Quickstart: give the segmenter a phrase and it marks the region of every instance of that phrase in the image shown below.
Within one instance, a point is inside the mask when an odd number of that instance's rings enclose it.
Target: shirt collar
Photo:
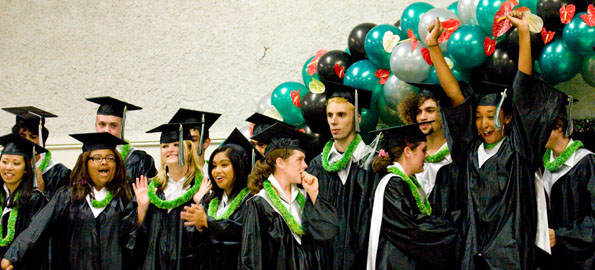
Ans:
[[[280,198],[287,203],[290,204],[295,200],[298,195],[299,192],[296,185],[295,184],[291,184],[291,200],[287,197],[283,190],[281,186],[272,173],[268,178],[272,185],[277,191],[277,194],[278,192]]]
[[[362,140],[356,147],[351,158],[352,161],[355,162],[359,161],[359,160],[371,151],[367,151],[370,150],[367,146]],[[345,153],[340,153],[336,148],[334,142],[330,151],[329,150],[329,154],[327,157],[328,160],[331,160],[334,155],[337,155],[341,157]]]
[[[393,163],[393,164],[388,166],[388,168],[393,167],[395,167],[405,174],[405,170],[403,168],[401,164],[396,161],[394,162]]]

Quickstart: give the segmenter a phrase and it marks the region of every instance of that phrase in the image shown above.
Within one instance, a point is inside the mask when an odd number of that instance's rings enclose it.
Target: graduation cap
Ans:
[[[388,150],[395,146],[405,146],[408,144],[417,142],[426,141],[426,137],[419,127],[419,125],[433,122],[432,120],[423,122],[405,125],[389,127],[387,128],[370,131],[370,133],[380,133],[384,134],[384,138],[382,144],[384,149]]]
[[[31,160],[38,154],[43,153],[48,151],[45,148],[30,141],[15,133],[11,133],[0,137],[0,143],[3,147],[2,153],[1,155],[7,154],[12,155],[19,155]],[[37,178],[36,173],[33,173],[33,187],[36,188],[37,186]],[[33,171],[37,170],[36,169],[36,165],[33,161]]]
[[[263,158],[261,154],[257,151],[248,139],[236,128],[232,132],[224,141],[222,145],[232,146],[236,146],[244,150],[248,157],[251,161],[251,168],[253,168],[256,160]]]
[[[247,121],[254,124],[253,130],[251,135],[255,135],[258,134],[269,127],[276,123],[279,123],[287,125],[287,126],[295,128],[295,127],[286,123],[285,123],[281,120],[256,112],[247,118],[246,121]]]
[[[512,86],[510,85],[499,84],[485,81],[479,81],[474,88],[479,90],[479,97],[478,106],[496,106],[495,124],[496,130],[501,130],[502,127],[499,118],[500,112],[503,107],[507,109],[511,106],[510,102],[505,103],[507,95],[509,89],[512,90]]]
[[[54,118],[58,116],[51,113],[35,107],[31,106],[27,106],[25,107],[16,107],[2,108],[3,110],[16,115],[16,123],[21,124],[25,127],[31,132],[37,132],[37,135],[42,135],[42,130],[45,123],[45,118]],[[43,137],[40,141],[42,147],[44,146]]]
[[[265,157],[271,152],[276,149],[285,148],[298,150],[303,152],[307,155],[308,154],[306,150],[308,142],[315,140],[312,136],[308,135],[286,125],[277,123],[258,134],[251,138],[263,143],[267,144],[264,155]]]
[[[198,154],[199,156],[202,155],[202,146],[205,138],[204,135],[207,130],[217,121],[221,114],[209,112],[192,110],[180,108],[168,123],[198,123],[190,128],[200,128],[200,136]]]
[[[105,149],[115,149],[117,145],[127,144],[127,142],[109,133],[105,132],[100,132],[98,133],[86,133],[70,134],[70,136],[79,141],[83,143],[82,151],[84,152]]]
[[[177,142],[179,143],[178,160],[180,166],[184,166],[184,148],[183,141],[191,139],[190,133],[190,129],[199,125],[203,123],[197,122],[189,122],[187,123],[173,123],[163,124],[146,132],[147,133],[152,133],[161,132],[160,139],[160,143],[168,143]]]
[[[443,89],[441,85],[438,84],[424,83],[406,82],[409,84],[413,86],[417,87],[421,89],[418,94],[420,94],[430,98],[436,101],[443,106],[447,106],[449,104],[450,100],[450,99],[446,94]]]
[[[344,98],[355,106],[355,122],[356,131],[359,132],[360,131],[359,124],[359,116],[358,114],[361,110],[363,108],[369,109],[371,104],[372,91],[364,89],[357,89],[343,84],[332,82],[326,82],[325,85],[325,92],[327,101],[335,97],[340,97]]]
[[[141,110],[142,108],[132,104],[107,96],[102,97],[88,98],[86,100],[96,103],[100,105],[97,111],[97,115],[101,115],[116,116],[122,118],[122,123],[121,136],[122,140],[124,137],[125,123],[126,115],[127,111]]]

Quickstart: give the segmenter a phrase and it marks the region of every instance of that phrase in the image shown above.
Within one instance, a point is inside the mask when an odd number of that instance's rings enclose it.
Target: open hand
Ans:
[[[135,183],[132,184],[133,190],[134,191],[138,206],[140,208],[146,209],[149,205],[150,204],[148,196],[148,181],[146,177],[147,176],[142,175],[141,176],[136,178]]]
[[[210,191],[212,187],[212,183],[210,179],[208,178],[203,178],[203,180],[200,187],[198,192],[193,196],[193,199],[196,204],[200,204],[201,201],[204,196]]]

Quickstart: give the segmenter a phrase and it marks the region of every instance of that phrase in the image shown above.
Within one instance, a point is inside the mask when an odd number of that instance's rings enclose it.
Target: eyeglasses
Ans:
[[[90,157],[89,156],[88,160],[91,160],[98,164],[99,164],[104,160],[109,163],[115,163],[116,159],[117,158],[113,155],[110,155],[103,157],[100,155],[95,155]]]

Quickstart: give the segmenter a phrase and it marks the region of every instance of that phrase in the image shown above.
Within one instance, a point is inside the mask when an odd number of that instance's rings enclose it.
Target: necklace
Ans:
[[[416,202],[416,204],[421,213],[426,215],[430,215],[432,211],[431,206],[427,199],[422,199],[419,191],[422,187],[417,181],[415,177],[410,178],[406,175],[402,171],[395,167],[391,167],[386,170],[399,176],[407,183]]]
[[[543,162],[544,168],[551,172],[557,172],[560,168],[568,159],[575,151],[584,146],[582,142],[577,140],[571,143],[557,158],[550,162],[551,149],[547,149],[543,157]]]
[[[361,141],[361,136],[357,133],[356,136],[350,143],[347,149],[341,159],[331,165],[329,165],[328,155],[333,145],[334,141],[333,139],[329,140],[326,144],[323,150],[322,157],[322,164],[324,169],[329,172],[336,172],[344,168],[350,161],[353,154],[357,146]]]
[[[248,188],[244,188],[238,193],[234,199],[233,199],[228,207],[221,216],[217,217],[216,213],[218,209],[220,201],[219,198],[213,198],[209,204],[208,215],[211,217],[215,218],[217,220],[224,219],[228,219],[239,207],[241,203],[246,196],[249,192]]]
[[[263,183],[263,187],[271,200],[275,208],[277,208],[286,222],[291,231],[300,236],[304,234],[301,224],[298,223],[293,216],[281,202],[279,196],[272,186],[269,180],[265,180]],[[299,191],[298,193],[297,200],[302,212],[305,205],[305,198]]]
[[[158,185],[157,180],[152,180],[148,187],[148,191],[149,201],[157,207],[161,209],[169,209],[176,208],[189,201],[198,191],[202,182],[203,177],[199,169],[195,169],[194,185],[189,189],[181,196],[173,200],[168,200],[170,201],[160,199],[156,194],[155,190],[157,189]]]

